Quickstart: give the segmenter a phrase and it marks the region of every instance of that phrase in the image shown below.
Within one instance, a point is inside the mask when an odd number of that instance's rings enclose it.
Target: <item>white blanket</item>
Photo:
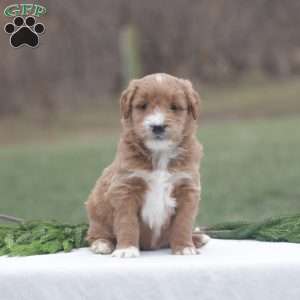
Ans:
[[[151,300],[161,299],[206,300],[238,299],[289,300],[300,300],[300,245],[284,243],[270,243],[250,241],[236,241],[212,240],[202,249],[202,254],[195,256],[176,256],[170,255],[170,250],[164,250],[152,252],[142,252],[140,257],[127,259],[115,258],[108,256],[102,256],[93,254],[86,248],[67,253],[26,257],[0,257],[0,300],[7,300],[66,300],[87,299],[98,300],[115,299],[120,300],[124,299]]]

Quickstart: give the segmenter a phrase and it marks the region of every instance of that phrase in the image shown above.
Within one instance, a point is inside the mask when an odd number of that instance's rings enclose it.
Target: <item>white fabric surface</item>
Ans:
[[[142,252],[140,257],[127,259],[115,258],[108,256],[102,256],[93,254],[86,248],[67,253],[26,257],[0,257],[0,300],[40,300],[47,299],[56,300],[97,299],[101,300],[112,299],[120,300],[125,299],[149,300],[164,299],[204,300],[241,299],[300,300],[300,245],[284,243],[270,243],[251,241],[229,241],[212,239],[202,250],[202,254],[195,256],[176,256],[170,255],[170,250],[164,250],[152,252]]]

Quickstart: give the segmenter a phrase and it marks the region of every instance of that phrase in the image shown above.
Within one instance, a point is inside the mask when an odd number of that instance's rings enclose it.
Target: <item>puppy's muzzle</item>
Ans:
[[[165,138],[167,125],[165,123],[165,117],[163,113],[161,113],[159,109],[156,109],[153,113],[147,116],[144,122],[144,126],[148,132],[152,135],[152,138],[158,139],[160,140]]]

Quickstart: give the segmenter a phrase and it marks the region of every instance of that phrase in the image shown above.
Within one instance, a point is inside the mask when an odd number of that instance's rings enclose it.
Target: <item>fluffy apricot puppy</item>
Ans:
[[[132,80],[126,90],[122,93],[120,102],[123,128],[115,159],[110,166],[106,168],[93,189],[86,204],[89,221],[87,239],[91,245],[91,249],[96,253],[107,254],[118,257],[135,257],[139,255],[139,249],[146,250],[171,247],[173,254],[197,254],[200,247],[207,242],[208,237],[200,233],[193,233],[193,226],[197,214],[201,188],[200,183],[199,165],[202,155],[202,147],[195,137],[199,115],[199,97],[189,81],[181,79],[165,74],[152,74],[137,80]]]

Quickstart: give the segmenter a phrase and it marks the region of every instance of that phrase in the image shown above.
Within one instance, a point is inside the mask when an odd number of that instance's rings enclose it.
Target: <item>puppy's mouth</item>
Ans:
[[[167,139],[165,133],[161,133],[163,134],[153,134],[152,136],[153,140],[159,141],[163,141]]]
[[[145,141],[145,145],[146,145],[148,149],[155,151],[169,151],[169,150],[174,148],[174,143],[165,135],[153,135]]]

